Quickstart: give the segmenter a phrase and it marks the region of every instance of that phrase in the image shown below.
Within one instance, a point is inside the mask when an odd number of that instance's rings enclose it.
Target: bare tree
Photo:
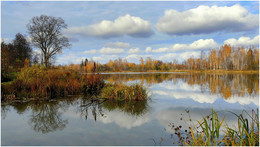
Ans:
[[[58,17],[58,18],[50,16],[42,15],[39,17],[37,16],[32,18],[27,26],[31,39],[32,42],[34,46],[41,49],[43,56],[43,61],[45,66],[48,67],[50,63],[50,59],[52,59],[57,53],[61,53],[63,49],[71,46],[71,44],[69,44],[69,39],[62,35],[62,29],[66,29],[67,25],[62,18]]]

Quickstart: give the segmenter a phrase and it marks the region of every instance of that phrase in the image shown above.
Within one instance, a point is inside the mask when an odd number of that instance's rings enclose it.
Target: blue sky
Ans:
[[[199,56],[201,50],[207,51],[212,48],[217,48],[224,43],[227,43],[236,46],[248,46],[253,45],[258,47],[259,43],[258,39],[259,31],[259,1],[248,1],[240,2],[236,1],[226,2],[205,2],[201,1],[197,2],[131,2],[93,2],[89,1],[77,2],[15,2],[2,2],[1,25],[1,37],[8,41],[12,40],[16,33],[28,34],[26,26],[31,18],[43,14],[58,17],[62,17],[68,25],[68,29],[64,31],[64,35],[68,37],[72,45],[71,49],[65,49],[62,54],[56,56],[56,64],[63,64],[78,63],[84,58],[93,59],[101,63],[106,63],[111,59],[115,59],[119,57],[125,58],[130,62],[138,63],[141,56],[145,58],[148,57],[165,61],[172,61],[176,59],[181,62],[191,56]]]

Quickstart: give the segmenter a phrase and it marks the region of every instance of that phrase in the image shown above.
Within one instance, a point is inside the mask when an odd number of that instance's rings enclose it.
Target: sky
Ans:
[[[171,62],[175,59],[181,62],[192,56],[199,57],[201,51],[207,51],[218,48],[225,43],[234,46],[259,46],[259,1],[230,1],[226,2],[218,1],[188,1],[184,2],[176,1],[166,1],[162,2],[158,1],[148,2],[134,1],[130,2],[116,1],[112,2],[106,1],[81,1],[75,2],[65,1],[61,2],[57,1],[47,1],[37,2],[29,1],[25,2],[15,1],[1,1],[1,38],[7,42],[11,42],[17,33],[21,33],[29,37],[26,25],[35,16],[45,15],[63,18],[69,28],[63,30],[63,34],[67,37],[72,45],[69,49],[64,49],[62,53],[56,56],[56,64],[78,64],[85,58],[92,59],[100,63],[105,63],[112,59],[122,58],[126,59],[130,62],[139,63],[141,57],[145,58],[149,57],[166,62]],[[34,48],[35,52],[40,49]]]

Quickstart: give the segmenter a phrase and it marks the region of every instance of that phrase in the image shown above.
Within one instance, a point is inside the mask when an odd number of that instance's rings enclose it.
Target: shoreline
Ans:
[[[234,74],[259,74],[259,70],[175,70],[163,71],[149,70],[147,71],[113,71],[99,72],[102,74],[107,74],[114,73],[112,74],[121,73],[119,74],[124,73],[131,73],[135,74],[142,73],[217,73]]]

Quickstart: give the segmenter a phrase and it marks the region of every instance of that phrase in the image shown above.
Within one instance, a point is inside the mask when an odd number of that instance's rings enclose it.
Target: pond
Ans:
[[[176,73],[110,73],[102,75],[107,82],[120,82],[128,84],[135,83],[141,83],[148,89],[150,100],[146,101],[117,101],[101,99],[102,100],[92,100],[78,96],[73,96],[69,98],[50,101],[40,102],[33,101],[24,103],[14,103],[6,105],[2,104],[1,111],[1,125],[2,135],[1,139],[2,145],[98,145],[176,145],[176,136],[170,137],[174,132],[171,126],[172,122],[176,125],[181,125],[184,129],[189,127],[190,123],[187,118],[191,118],[194,121],[201,120],[203,116],[210,114],[212,108],[219,113],[221,117],[225,116],[228,125],[235,127],[237,122],[236,117],[227,111],[231,111],[238,114],[244,109],[250,112],[253,109],[259,108],[259,74],[204,74]]]

